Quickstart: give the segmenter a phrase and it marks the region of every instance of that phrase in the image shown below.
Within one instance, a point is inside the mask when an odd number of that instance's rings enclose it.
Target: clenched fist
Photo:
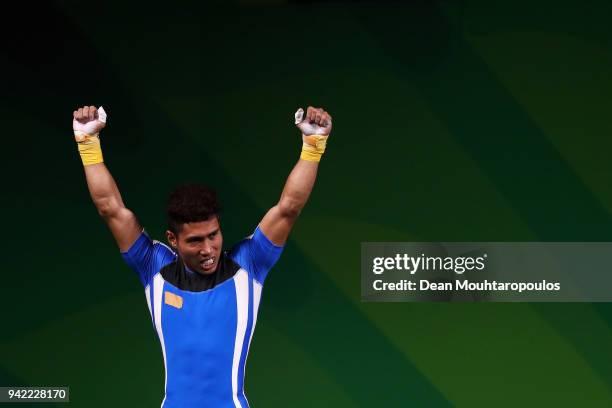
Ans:
[[[304,118],[304,111],[301,107],[295,114],[295,124],[301,131],[304,136],[316,135],[327,136],[330,134],[332,127],[332,117],[325,111],[321,108],[315,108],[309,105],[306,114]]]
[[[75,138],[77,142],[81,142],[85,140],[87,136],[96,135],[105,127],[107,117],[106,113],[102,107],[98,109],[94,106],[85,106],[73,112],[73,129]]]

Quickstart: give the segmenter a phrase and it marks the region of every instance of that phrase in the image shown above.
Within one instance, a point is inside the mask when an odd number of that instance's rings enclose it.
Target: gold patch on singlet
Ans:
[[[165,303],[176,308],[181,309],[183,305],[183,298],[180,296],[175,294],[168,291],[165,291]]]

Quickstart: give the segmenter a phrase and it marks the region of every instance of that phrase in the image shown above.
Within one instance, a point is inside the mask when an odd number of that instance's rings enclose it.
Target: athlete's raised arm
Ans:
[[[75,137],[84,167],[88,188],[92,199],[99,213],[110,229],[121,251],[126,252],[140,235],[142,228],[135,216],[124,204],[117,186],[114,180],[103,161],[99,137],[99,132],[106,126],[106,114],[102,108],[98,109],[94,106],[85,106],[73,112],[73,128]]]
[[[321,108],[309,107],[304,118],[304,111],[300,108],[295,115],[295,123],[302,133],[303,146],[300,158],[290,174],[287,180],[278,203],[268,211],[260,223],[259,228],[270,241],[276,245],[284,245],[292,228],[301,211],[308,199],[314,185],[316,178],[320,159],[325,149],[327,140],[332,128],[332,117]]]

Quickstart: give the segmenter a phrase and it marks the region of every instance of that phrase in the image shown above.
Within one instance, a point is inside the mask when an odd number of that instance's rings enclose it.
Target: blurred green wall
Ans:
[[[359,302],[359,249],[364,241],[612,241],[612,177],[611,148],[612,54],[611,3],[604,1],[518,1],[345,2],[325,3],[255,2],[209,5],[193,1],[174,4],[56,2],[25,6],[5,16],[13,23],[0,28],[3,40],[0,117],[3,123],[2,198],[5,258],[1,302],[0,385],[68,385],[73,407],[159,407],[164,383],[162,356],[139,281],[122,261],[114,242],[90,201],[71,130],[71,111],[85,104],[104,105],[110,117],[102,136],[105,160],[118,183],[125,201],[154,238],[164,240],[164,199],[173,185],[191,180],[216,186],[223,201],[222,227],[227,245],[251,233],[267,209],[277,201],[285,179],[299,155],[300,137],[291,122],[297,107],[322,106],[334,116],[334,128],[315,188],[281,259],[267,280],[246,374],[246,392],[252,407],[423,407],[612,406],[612,307],[608,304],[372,304]]]

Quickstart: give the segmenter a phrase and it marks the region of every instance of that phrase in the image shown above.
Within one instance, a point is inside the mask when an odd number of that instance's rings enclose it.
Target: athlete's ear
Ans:
[[[166,231],[166,236],[169,243],[172,247],[176,249],[178,244],[176,235],[171,231],[169,230]]]

